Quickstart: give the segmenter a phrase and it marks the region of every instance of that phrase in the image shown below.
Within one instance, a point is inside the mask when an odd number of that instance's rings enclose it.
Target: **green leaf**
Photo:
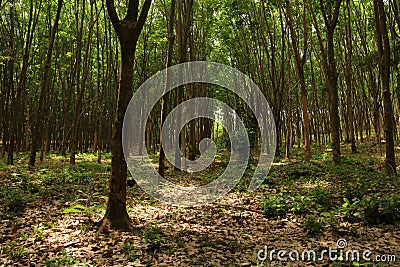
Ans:
[[[76,206],[69,208],[65,209],[63,212],[64,214],[73,213],[80,213],[85,212],[89,209],[88,208],[80,205],[76,205]]]

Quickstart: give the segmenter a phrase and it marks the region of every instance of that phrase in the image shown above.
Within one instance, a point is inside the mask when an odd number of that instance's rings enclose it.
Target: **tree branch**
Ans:
[[[118,36],[119,34],[120,36],[121,29],[120,20],[116,11],[115,7],[114,0],[106,0],[106,4],[109,17],[114,28]]]
[[[149,11],[152,0],[145,0],[141,11],[140,16],[137,22],[136,29],[137,30],[141,31],[143,27],[147,16]]]
[[[310,0],[308,0],[308,5],[311,16],[313,20],[314,28],[315,28],[319,44],[322,56],[322,61],[324,68],[324,72],[326,71],[327,67],[327,56],[325,50],[325,49],[321,35],[321,34],[316,17]]]
[[[342,0],[337,0],[336,3],[336,4],[333,16],[331,23],[332,27],[334,27],[337,23],[339,15],[340,10],[340,6],[342,2]]]
[[[321,0],[318,2],[320,2],[320,6],[323,17],[324,20],[326,25],[328,26],[330,25],[330,21],[328,19],[326,12],[324,8],[323,2],[325,1]]]
[[[129,0],[128,7],[128,9],[127,14],[124,20],[130,21],[137,22],[139,6],[139,0]]]

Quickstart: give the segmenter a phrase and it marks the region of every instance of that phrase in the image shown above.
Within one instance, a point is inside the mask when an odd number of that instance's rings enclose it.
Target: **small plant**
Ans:
[[[365,222],[369,225],[374,225],[384,223],[392,224],[396,222],[400,221],[400,202],[398,196],[390,196],[386,195],[380,198],[375,196],[368,200],[363,201],[364,211],[363,215],[364,215]]]
[[[162,237],[162,233],[161,229],[155,226],[151,226],[153,227],[145,228],[143,231],[143,237],[142,241],[150,250],[159,247],[164,241],[164,239]]]
[[[311,193],[310,193],[315,203],[327,209],[329,209],[331,205],[331,201],[332,197],[331,193],[324,189],[320,186],[318,186],[312,190]]]
[[[343,199],[344,202],[341,207],[341,209],[344,215],[344,218],[351,221],[355,221],[363,218],[362,211],[361,213],[362,202],[357,198],[352,199],[352,201],[350,201],[346,198]]]
[[[300,215],[305,214],[310,212],[313,206],[313,200],[309,196],[297,195],[298,196],[294,197],[291,204],[292,206],[291,210],[296,214]]]
[[[0,256],[4,254],[6,254],[9,258],[14,259],[23,257],[26,253],[24,246],[22,246],[18,243],[14,241],[3,247],[0,247]]]
[[[98,204],[93,206],[88,207],[80,205],[76,205],[71,207],[64,210],[63,211],[64,214],[75,213],[81,213],[86,214],[86,216],[90,218],[94,213],[100,212],[105,209],[105,206],[102,204]]]
[[[86,264],[82,263],[78,260],[74,259],[71,255],[70,257],[64,248],[62,251],[61,249],[61,257],[58,257],[49,259],[45,259],[45,263],[44,261],[45,266],[49,267],[74,266],[87,266]]]
[[[348,199],[355,199],[353,198],[361,199],[366,195],[367,191],[369,188],[369,183],[368,185],[365,181],[358,179],[357,180],[347,185],[347,186],[344,190],[344,197]]]
[[[124,244],[123,248],[124,254],[125,252],[127,256],[130,261],[132,261],[136,260],[137,256],[136,253],[132,252],[133,248],[134,250],[134,245],[132,243],[128,242],[127,242],[125,243]]]
[[[33,234],[34,238],[39,240],[43,239],[44,234],[44,230],[47,228],[41,224],[37,225],[34,225],[33,228]]]
[[[282,191],[276,194],[270,194],[266,193],[264,197],[261,200],[261,206],[263,207],[264,215],[268,218],[275,218],[279,216],[283,216],[286,215],[287,211],[287,202],[284,197]]]
[[[321,220],[317,219],[317,216],[313,215],[306,215],[306,217],[303,223],[302,224],[303,229],[307,230],[310,234],[318,234],[322,233],[324,228],[322,223]]]
[[[3,188],[2,192],[0,194],[0,199],[4,199],[2,201],[7,208],[8,208],[9,212],[14,213],[20,213],[24,211],[29,200],[29,199],[21,189],[17,188]]]

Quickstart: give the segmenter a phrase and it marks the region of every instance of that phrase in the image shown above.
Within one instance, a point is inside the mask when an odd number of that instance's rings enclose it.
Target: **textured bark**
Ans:
[[[357,151],[355,143],[354,123],[353,102],[352,91],[353,93],[352,74],[352,42],[351,38],[352,34],[351,27],[351,20],[350,11],[349,0],[346,0],[347,16],[346,42],[346,65],[345,78],[347,90],[346,93],[347,117],[349,128],[349,136],[351,145],[351,149],[352,153],[356,153]]]
[[[35,116],[36,116],[33,127],[32,140],[32,144],[29,162],[29,166],[33,167],[35,165],[36,157],[36,153],[39,147],[41,147],[42,142],[43,124],[43,118],[46,111],[45,108],[46,101],[50,84],[50,75],[52,55],[56,34],[58,27],[61,11],[63,3],[63,0],[58,0],[57,12],[52,30],[50,35],[49,44],[47,51],[45,64],[43,77],[41,85],[41,89],[37,111]]]
[[[382,88],[382,94],[384,109],[384,128],[386,143],[386,156],[385,169],[387,175],[392,175],[396,174],[396,168],[394,144],[394,132],[393,109],[391,100],[390,85],[390,46],[387,26],[383,0],[374,0],[374,4],[375,24],[378,49],[380,57],[379,64],[380,77]]]
[[[294,29],[293,24],[289,1],[287,1],[286,10],[286,15],[291,37],[292,45],[295,57],[295,62],[297,75],[299,80],[301,97],[304,130],[303,134],[304,138],[304,157],[306,161],[310,161],[311,154],[310,151],[310,124],[308,108],[307,91],[304,73],[304,65],[305,65],[308,46],[308,28],[305,13],[305,6],[303,12],[303,25],[304,35],[303,37],[304,41],[304,45],[302,49],[304,55],[300,55],[298,44],[298,40],[297,35]]]
[[[335,56],[334,37],[335,28],[337,27],[339,13],[342,0],[332,0],[326,1],[320,0],[320,6],[326,29],[326,45],[323,41],[315,14],[310,1],[309,1],[312,18],[317,35],[322,57],[323,68],[326,76],[326,86],[328,90],[328,97],[330,125],[331,141],[333,156],[333,163],[337,165],[341,165],[340,136],[340,120],[338,107],[339,103],[338,94],[338,75]]]
[[[131,0],[128,3],[128,10],[125,18],[120,20],[116,11],[113,0],[107,0],[106,3],[109,16],[113,26],[119,39],[121,50],[121,71],[118,92],[117,109],[112,132],[111,145],[112,160],[111,167],[111,176],[109,182],[108,202],[106,212],[103,221],[108,221],[113,228],[120,229],[125,229],[130,227],[130,221],[126,206],[126,191],[127,167],[123,153],[122,140],[122,129],[124,116],[128,105],[133,93],[134,56],[138,39],[143,27],[150,8],[151,0],[145,0],[139,17],[138,18],[139,5],[139,1]]]
[[[168,48],[166,64],[166,68],[168,68],[172,65],[173,47],[175,37],[174,34],[174,23],[176,4],[176,0],[172,0],[171,2],[169,22],[168,29]],[[163,124],[166,119],[168,111],[167,107],[167,103],[168,97],[164,95],[161,104],[161,112],[160,135],[160,145],[159,143],[160,148],[159,167],[158,171],[160,175],[164,177],[165,165],[165,154],[164,150],[162,146],[162,130]],[[168,70],[166,73],[166,82],[165,86],[169,83],[168,78]],[[164,88],[164,93],[165,95],[166,88]],[[149,133],[149,128],[146,132]],[[148,143],[150,141],[148,137]]]

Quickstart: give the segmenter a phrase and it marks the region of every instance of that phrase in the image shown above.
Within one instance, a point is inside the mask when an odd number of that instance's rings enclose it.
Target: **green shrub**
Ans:
[[[331,207],[332,196],[331,193],[324,189],[320,186],[315,187],[310,193],[311,196],[314,202],[315,203],[322,206],[323,208],[328,209]]]
[[[261,200],[261,205],[263,209],[264,213],[264,216],[268,218],[275,218],[279,216],[285,216],[288,209],[287,208],[287,201],[284,197],[282,191],[277,194],[270,194],[266,193],[265,195]]]
[[[364,180],[358,179],[355,181],[353,181],[346,186],[343,193],[345,198],[350,199],[355,199],[353,198],[361,199],[366,195],[368,190],[370,186],[370,184],[366,183]]]
[[[61,256],[59,257],[49,259],[45,259],[44,263],[46,267],[50,267],[67,266],[87,266],[86,264],[82,263],[78,260],[74,259],[73,257],[68,255],[65,249],[61,250]]]
[[[344,198],[343,201],[344,202],[341,207],[340,210],[343,212],[344,218],[352,222],[355,221],[359,220],[363,218],[361,210],[362,210],[362,202],[357,198],[353,198],[352,201],[351,201],[346,198]]]
[[[145,228],[143,231],[143,237],[142,241],[146,248],[150,250],[153,250],[160,247],[160,246],[164,241],[162,230],[159,227],[155,226],[150,226],[152,227]]]
[[[314,215],[306,215],[306,217],[303,223],[302,224],[302,228],[306,230],[307,232],[311,234],[318,234],[323,232],[324,227],[321,221],[321,219]]]
[[[292,200],[290,203],[290,210],[294,213],[300,215],[305,214],[311,212],[311,210],[313,207],[314,206],[313,199],[308,196],[298,195],[296,197],[292,198]]]
[[[11,188],[7,187],[9,188],[3,188],[0,194],[1,201],[7,208],[9,212],[15,213],[19,213],[24,211],[26,207],[26,205],[29,200],[25,193],[22,189],[16,188]]]
[[[363,200],[364,216],[365,222],[369,225],[374,225],[382,223],[392,224],[400,221],[400,202],[398,196],[395,195],[393,196],[386,195],[380,198],[375,196],[368,200]]]

